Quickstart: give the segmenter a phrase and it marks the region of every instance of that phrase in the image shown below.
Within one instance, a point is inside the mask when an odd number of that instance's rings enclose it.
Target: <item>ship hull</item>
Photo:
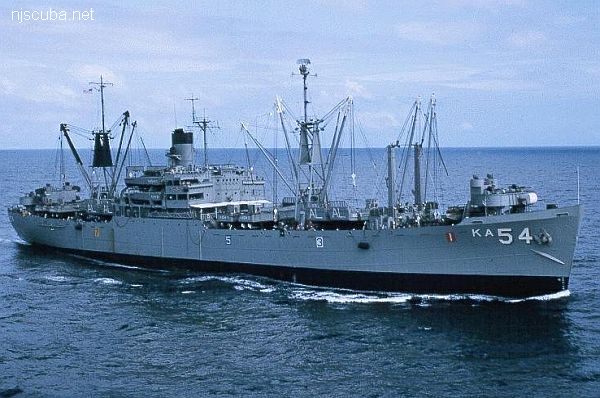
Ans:
[[[568,287],[581,211],[579,206],[494,217],[469,218],[454,226],[439,226],[382,230],[321,231],[237,230],[207,229],[200,221],[192,220],[114,217],[110,222],[79,222],[75,220],[47,219],[14,211],[8,214],[20,237],[36,247],[75,253],[93,258],[157,268],[179,267],[201,271],[246,273],[309,285],[337,287],[364,290],[441,294],[483,294],[513,297],[524,297],[560,292]]]
[[[61,249],[42,245],[32,245],[35,251],[45,253],[68,253],[105,261],[157,269],[173,268],[214,273],[239,273],[266,277],[305,285],[369,291],[402,292],[420,294],[478,294],[508,297],[531,297],[555,293],[568,289],[569,277],[525,276],[463,275],[413,273],[409,274],[360,271],[341,271],[322,269],[265,265],[254,264],[250,267],[246,264],[174,259],[169,259],[167,263],[164,258],[134,255]]]

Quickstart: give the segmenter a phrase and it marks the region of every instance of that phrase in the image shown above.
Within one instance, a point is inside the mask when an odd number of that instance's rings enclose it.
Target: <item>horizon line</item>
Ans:
[[[532,145],[514,146],[516,145],[506,146],[440,146],[439,149],[557,149],[561,148],[578,149],[600,149],[600,144],[596,145],[542,145],[538,146]],[[16,151],[39,150],[50,150],[55,151],[57,148],[44,147],[40,148],[19,148],[15,147],[11,148],[0,148],[0,151]],[[217,148],[214,147],[207,150],[245,150],[245,147],[221,147]],[[354,149],[385,149],[386,146],[368,147],[363,146],[359,147],[354,147]],[[169,148],[163,147],[148,147],[147,150],[166,150]],[[339,147],[339,149],[353,149],[350,147]],[[280,147],[276,149],[286,150],[286,147]],[[271,150],[277,148],[269,147],[264,148]],[[196,150],[201,152],[202,148],[196,148]],[[260,149],[258,148],[249,148],[252,149]]]

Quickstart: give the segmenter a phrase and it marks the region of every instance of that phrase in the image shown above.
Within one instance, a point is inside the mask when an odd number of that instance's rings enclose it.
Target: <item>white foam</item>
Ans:
[[[530,297],[519,299],[513,299],[504,297],[478,294],[451,294],[445,295],[431,294],[378,293],[374,292],[364,293],[354,292],[350,290],[346,291],[335,291],[302,289],[296,289],[291,294],[291,298],[306,301],[324,301],[330,303],[344,304],[353,303],[365,304],[378,303],[402,304],[411,300],[416,301],[416,305],[424,307],[430,307],[432,302],[439,301],[451,301],[495,302],[514,303],[518,303],[526,301],[548,301],[568,297],[571,293],[567,290],[552,294],[547,295]]]
[[[256,281],[242,278],[238,277],[220,276],[212,275],[207,275],[205,276],[189,277],[182,280],[180,283],[184,284],[188,284],[201,282],[214,281],[219,281],[230,284],[234,285],[234,289],[239,290],[248,290],[259,291],[267,293],[274,291],[274,287],[263,284]]]
[[[421,299],[425,301],[461,301],[465,300],[481,302],[490,302],[499,300],[503,299],[500,297],[487,295],[475,294],[449,294],[445,295],[437,294],[421,294],[419,295],[415,295],[415,298]]]
[[[12,244],[16,243],[21,244],[28,244],[27,242],[23,240],[18,237],[14,237],[16,238],[0,238],[0,244]]]
[[[143,287],[143,285],[141,284],[132,284],[129,286],[133,287],[137,287],[135,288],[139,287]]]
[[[244,287],[247,288],[255,290],[266,289],[270,287],[268,286],[253,280],[246,279],[234,277],[229,277],[231,278],[227,278],[230,283],[234,283]]]
[[[565,290],[563,291],[546,295],[521,298],[517,299],[499,296],[475,294],[462,294],[440,295],[416,295],[415,297],[427,300],[454,301],[466,300],[478,302],[493,302],[518,303],[528,301],[548,301],[562,298],[570,296],[570,291]]]
[[[54,282],[66,282],[71,280],[71,278],[63,276],[48,276],[44,278],[46,279]]]
[[[296,290],[292,292],[291,298],[308,301],[325,301],[329,303],[343,304],[354,303],[368,304],[373,303],[389,303],[396,304],[405,303],[414,296],[407,294],[389,294],[381,295],[361,293],[327,291],[307,290],[303,289],[301,290]]]
[[[106,265],[112,267],[130,269],[139,270],[143,269],[143,268],[135,266],[126,265],[117,263],[108,262],[100,261],[103,265]]]
[[[549,301],[569,297],[572,293],[568,290],[564,290],[559,292],[551,294],[546,295],[527,297],[529,298],[517,299],[507,300],[507,302],[512,303],[518,303],[528,301]]]
[[[94,281],[95,282],[108,285],[118,285],[122,284],[122,282],[111,278],[95,278]]]
[[[180,281],[180,283],[185,284],[189,284],[199,282],[203,282],[215,279],[214,277],[210,276],[200,276],[196,277],[189,277],[184,279]]]
[[[182,291],[181,294],[191,294],[196,292],[192,290],[185,290],[187,291]]]

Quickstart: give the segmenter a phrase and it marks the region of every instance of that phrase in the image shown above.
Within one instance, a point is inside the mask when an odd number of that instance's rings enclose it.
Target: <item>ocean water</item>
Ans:
[[[469,176],[493,172],[500,184],[518,183],[536,188],[542,202],[564,205],[577,203],[577,168],[580,176],[579,198],[585,207],[569,292],[517,301],[485,296],[391,294],[315,288],[244,275],[142,269],[85,259],[77,256],[39,253],[21,242],[9,224],[6,211],[0,212],[0,396],[55,397],[105,396],[126,397],[171,396],[279,396],[442,397],[471,396],[502,397],[600,397],[600,275],[599,244],[600,218],[595,210],[600,199],[600,148],[538,148],[534,149],[450,149],[443,151],[449,173],[437,195],[441,203],[456,204],[466,202]],[[20,195],[56,177],[54,151],[0,151],[0,203],[14,204]],[[385,201],[384,150],[357,150],[356,171],[357,189],[351,185],[349,151],[342,151],[333,190],[340,198],[362,201],[367,196]],[[255,152],[216,150],[209,154],[213,161],[255,162],[256,171],[266,175],[269,195],[272,172]],[[164,152],[151,150],[151,157],[157,162]],[[77,175],[71,160],[67,159],[69,175]]]

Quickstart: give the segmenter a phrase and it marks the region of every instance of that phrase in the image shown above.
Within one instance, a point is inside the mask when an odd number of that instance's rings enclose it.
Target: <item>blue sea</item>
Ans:
[[[21,241],[11,227],[5,210],[0,213],[0,397],[165,397],[233,396],[348,397],[600,397],[600,218],[594,209],[600,201],[600,148],[505,148],[501,149],[443,149],[449,177],[438,176],[441,188],[435,195],[443,205],[462,204],[467,200],[470,175],[493,173],[500,185],[519,184],[536,188],[542,204],[571,205],[579,199],[585,207],[569,291],[554,295],[517,300],[485,296],[395,294],[316,288],[238,274],[210,274],[180,271],[134,269],[122,264],[99,262],[76,256],[38,253]],[[12,151],[0,151],[0,202],[7,206],[17,202],[19,196],[57,177],[58,153],[48,150]],[[352,185],[350,151],[342,149],[332,190],[336,196],[364,205],[364,198],[377,198],[385,204],[385,151],[360,149],[356,151],[356,188]],[[268,196],[271,192],[273,172],[255,150],[215,150],[208,153],[213,162],[251,163],[258,174],[266,175]],[[77,173],[69,154],[65,154],[68,175],[77,180]],[[160,163],[164,151],[152,150],[150,156]],[[278,197],[286,196],[280,181]]]

